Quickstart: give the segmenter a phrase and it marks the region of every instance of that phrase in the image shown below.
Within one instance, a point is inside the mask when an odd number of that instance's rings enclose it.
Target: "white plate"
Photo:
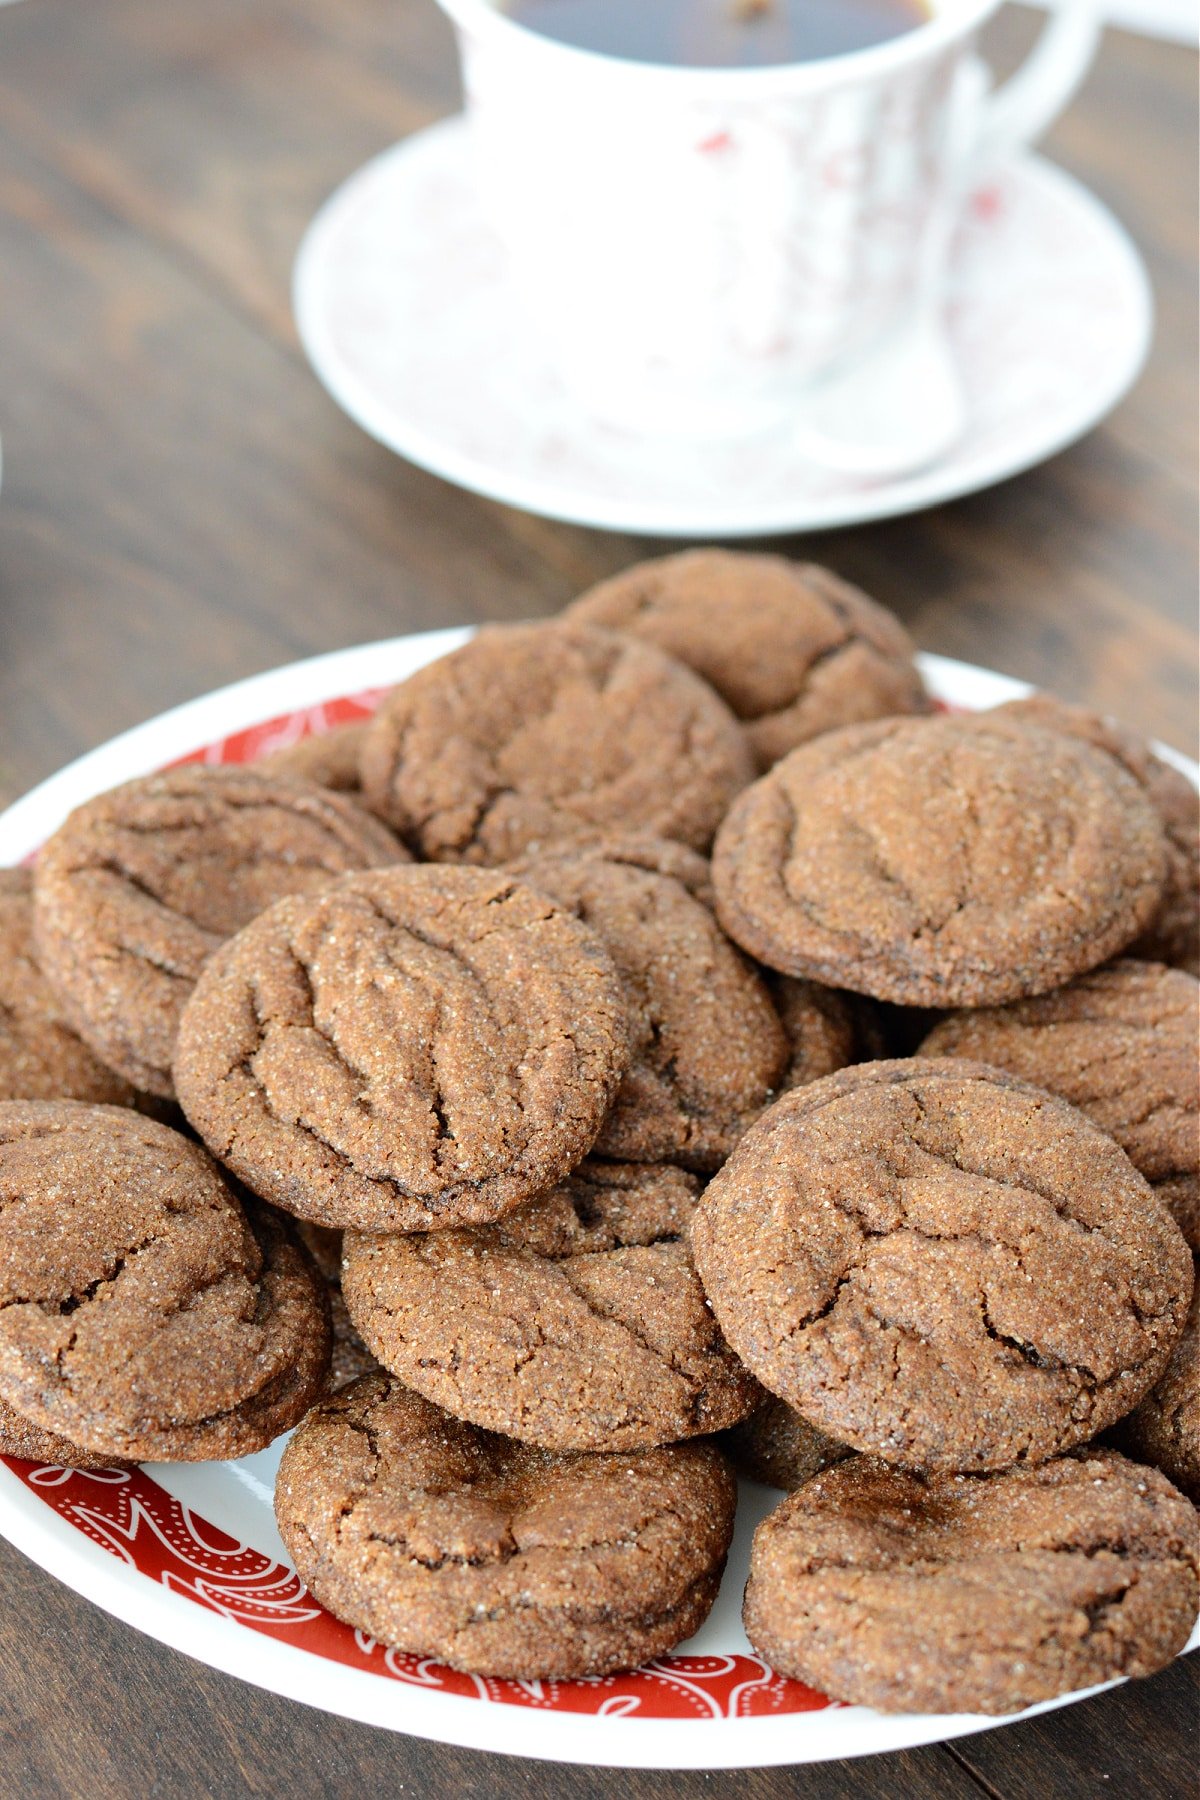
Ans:
[[[349,415],[386,446],[462,486],[547,516],[613,529],[709,539],[827,528],[914,511],[993,484],[1047,458],[1085,433],[1118,402],[1142,366],[1150,342],[1153,304],[1138,252],[1109,212],[1080,184],[1039,157],[1023,154],[971,199],[953,250],[947,317],[972,416],[965,438],[941,463],[913,477],[874,483],[817,469],[782,433],[722,446],[635,436],[598,425],[569,398],[506,290],[503,251],[480,217],[471,180],[469,141],[461,119],[449,120],[409,138],[360,169],[323,205],[306,234],[295,268],[294,301],[299,333],[319,378]]]
[[[702,1630],[679,1652],[633,1674],[579,1682],[504,1682],[459,1676],[426,1660],[386,1651],[323,1612],[299,1584],[275,1528],[271,1501],[280,1443],[256,1456],[229,1463],[150,1465],[138,1472],[87,1475],[0,1459],[0,1534],[71,1588],[157,1640],[269,1690],[349,1718],[452,1744],[566,1762],[633,1767],[719,1768],[818,1761],[915,1746],[989,1728],[998,1721],[978,1716],[881,1715],[869,1709],[836,1705],[772,1674],[751,1650],[740,1623],[740,1603],[754,1524],[779,1500],[774,1491],[743,1483],[735,1545],[716,1606]],[[117,782],[178,760],[241,761],[370,710],[380,690],[464,641],[469,632],[454,629],[366,645],[292,665],[219,690],[137,727],[71,764],[0,815],[0,864],[16,863],[33,852],[74,806]],[[948,659],[925,656],[921,668],[934,695],[971,710],[1027,693],[1025,684]],[[1170,753],[1195,778],[1194,767]]]

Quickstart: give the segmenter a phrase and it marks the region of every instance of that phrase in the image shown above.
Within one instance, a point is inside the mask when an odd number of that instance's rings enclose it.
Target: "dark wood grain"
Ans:
[[[0,13],[0,410],[5,465],[0,510],[0,801],[86,748],[171,703],[295,656],[438,624],[549,613],[589,582],[665,544],[548,523],[455,490],[372,445],[324,397],[298,349],[287,296],[294,249],[315,207],[361,160],[458,105],[451,35],[431,0],[36,0]],[[973,498],[909,519],[781,544],[829,562],[897,608],[926,647],[1005,669],[1114,710],[1188,749],[1196,728],[1195,56],[1164,45],[1111,33],[1081,100],[1056,129],[1048,148],[1116,208],[1145,253],[1156,291],[1159,330],[1147,373],[1103,427],[1043,468]],[[1178,1796],[1194,1788],[1195,1665],[1038,1720],[901,1757],[722,1776],[587,1772],[446,1750],[318,1714],[231,1680],[155,1645],[96,1611],[0,1543],[0,1790],[4,1795],[249,1794],[533,1797],[866,1796]],[[999,67],[1011,66],[1034,34],[1033,16],[1010,8],[989,37]]]

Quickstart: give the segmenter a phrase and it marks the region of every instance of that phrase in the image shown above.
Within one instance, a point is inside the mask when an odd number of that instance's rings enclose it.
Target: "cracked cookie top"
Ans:
[[[742,1418],[761,1392],[726,1345],[705,1301],[685,1240],[700,1183],[678,1169],[586,1161],[558,1187],[491,1228],[408,1236],[347,1234],[343,1289],[353,1321],[378,1360],[422,1394],[461,1418],[551,1450],[602,1451],[631,1449],[711,1432]]]
[[[1200,976],[1200,793],[1188,777],[1155,754],[1148,741],[1120,721],[1042,692],[994,708],[987,716],[994,721],[1041,726],[1078,738],[1114,757],[1142,789],[1163,824],[1168,860],[1167,876],[1161,905],[1141,938],[1129,948],[1134,956],[1181,966]]]
[[[0,1397],[30,1421],[106,1458],[184,1460],[236,1457],[260,1449],[296,1421],[323,1391],[329,1363],[328,1312],[320,1276],[279,1221],[259,1209],[245,1210],[207,1152],[172,1130],[125,1109],[63,1101],[0,1103]]]
[[[28,869],[0,869],[0,1100],[71,1098],[105,1104],[132,1104],[135,1096],[129,1084],[98,1059],[65,1020],[62,1003],[40,967],[33,942],[32,875]]]
[[[704,850],[733,797],[754,775],[742,730],[715,691],[682,665],[653,648],[593,627],[557,621],[485,629],[463,647],[418,671],[386,697],[368,734],[360,764],[366,801],[426,859],[496,865],[563,839],[592,838],[614,830],[651,833]]]
[[[389,831],[354,802],[308,782],[247,767],[189,765],[128,782],[79,806],[42,849],[35,869],[35,925],[39,958],[74,1026],[102,1059],[139,1088],[171,1098],[170,1066],[180,1013],[204,963],[217,946],[267,906],[287,894],[315,891],[346,871],[408,861],[408,854]]]
[[[220,1160],[259,1195],[314,1223],[367,1230],[412,1231],[494,1220],[559,1180],[590,1150],[627,1066],[629,1051],[620,979],[599,937],[565,909],[504,873],[428,864],[348,876],[317,896],[287,899],[257,918],[210,959],[181,1021],[174,1074],[184,1112]]]
[[[981,716],[879,721],[829,733],[792,753],[737,800],[720,830],[712,863],[720,919],[734,941],[773,968],[910,1006],[975,1006],[1046,991],[1115,954],[1143,929],[1160,902],[1167,861],[1161,822],[1136,782],[1111,758],[1086,743],[1035,727],[995,726]]]
[[[310,1413],[284,1452],[276,1483],[276,1517],[301,1578],[328,1610],[386,1644],[480,1674],[527,1679],[589,1675],[634,1667],[693,1634],[712,1606],[731,1535],[736,1485],[719,1452],[704,1442],[605,1456],[557,1455],[506,1440],[457,1421],[384,1374],[368,1375]]]
[[[651,866],[644,843],[626,859],[617,841],[602,846],[565,849],[522,860],[513,872],[581,918],[605,943],[621,976],[629,1025],[631,1064],[595,1147],[597,1155],[649,1163],[671,1160],[701,1171],[716,1169],[782,1082],[788,1053],[787,1038],[762,979],[722,932],[711,911],[679,879]]]
[[[753,1126],[698,1203],[691,1230],[696,1265],[725,1337],[761,1382],[829,1436],[901,1464],[929,1469],[987,1470],[1042,1460],[1089,1438],[1129,1410],[1159,1379],[1183,1326],[1193,1281],[1191,1258],[1176,1224],[1119,1147],[1075,1109],[1004,1072],[953,1058],[859,1064],[783,1096]]]
[[[867,1456],[849,1459],[799,1487],[759,1527],[755,1534],[745,1612],[747,1635],[775,1670],[812,1684],[836,1699],[892,1711],[1010,1713],[1052,1696],[1121,1676],[1147,1676],[1171,1661],[1188,1639],[1200,1597],[1195,1513],[1167,1480],[1111,1451],[1089,1448],[1042,1465],[987,1476],[905,1473]]]
[[[1142,1174],[1161,1191],[1193,1249],[1200,1249],[1200,1096],[1196,1049],[1200,1038],[1200,981],[1183,971],[1127,958],[1093,971],[1048,994],[998,1007],[963,1011],[940,1021],[916,1052],[922,1056],[962,1056],[1003,1068],[1071,1102],[1119,1143]]]
[[[866,594],[819,565],[794,562],[780,556],[702,548],[641,562],[589,590],[569,607],[564,616],[631,635],[676,657],[710,682],[742,722],[760,769],[765,769],[802,742],[836,727],[889,715],[925,712],[930,704],[914,662],[915,646],[898,619]]]

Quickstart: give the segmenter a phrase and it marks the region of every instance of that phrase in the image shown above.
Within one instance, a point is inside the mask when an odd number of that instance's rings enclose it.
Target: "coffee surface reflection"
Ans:
[[[574,47],[623,59],[656,64],[714,68],[741,68],[783,65],[843,55],[894,39],[927,23],[932,13],[927,0],[501,0],[500,10],[528,29]]]

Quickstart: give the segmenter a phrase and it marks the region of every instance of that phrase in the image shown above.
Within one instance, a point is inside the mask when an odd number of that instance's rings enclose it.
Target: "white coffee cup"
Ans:
[[[850,54],[796,64],[736,70],[645,64],[580,50],[524,28],[488,0],[438,0],[457,28],[482,201],[507,253],[519,297],[574,395],[597,418],[629,429],[719,436],[759,430],[787,418],[811,379],[876,344],[914,300],[926,242],[971,177],[1041,133],[1066,103],[1089,64],[1097,36],[1092,0],[1063,0],[1021,71],[994,95],[976,78],[975,36],[1002,0],[934,0],[930,21],[892,40]]]

